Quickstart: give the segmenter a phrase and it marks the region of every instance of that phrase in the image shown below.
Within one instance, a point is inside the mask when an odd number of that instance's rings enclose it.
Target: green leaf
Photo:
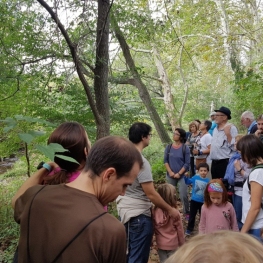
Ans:
[[[32,135],[34,137],[36,137],[44,135],[46,133],[43,131],[37,131],[31,130],[27,132]]]
[[[6,133],[15,127],[17,125],[10,125],[12,126],[8,126],[4,127],[3,132]]]
[[[55,152],[53,153],[58,152],[67,152],[70,151],[64,148],[63,147],[63,146],[57,143],[51,143],[47,146]]]
[[[57,154],[55,154],[55,157],[57,157],[64,160],[71,162],[73,162],[79,164],[76,160],[71,157],[66,156]]]
[[[36,145],[35,147],[43,154],[52,161],[54,161],[54,154],[55,156],[54,150],[50,147],[48,146],[50,145],[45,146],[41,145]]]
[[[31,134],[25,133],[19,133],[18,136],[20,139],[28,144],[30,144],[34,138]]]

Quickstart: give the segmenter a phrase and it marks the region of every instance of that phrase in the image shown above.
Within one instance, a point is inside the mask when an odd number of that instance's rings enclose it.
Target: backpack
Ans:
[[[183,142],[182,149],[182,150],[184,161],[185,163],[185,157],[186,147],[187,147]],[[168,147],[167,153],[167,157],[168,157],[168,154],[169,156],[171,150],[172,144],[169,144]],[[168,165],[169,163],[169,158],[166,159],[168,160]]]
[[[250,173],[256,169],[261,168],[263,168],[263,164],[258,164],[260,165],[255,165],[257,166],[253,167]],[[247,179],[247,183],[249,191],[250,193],[251,189],[251,188],[249,180],[249,175]]]
[[[263,168],[263,164],[258,164],[260,165],[256,165],[255,167],[253,167],[250,173],[256,169]],[[249,190],[249,194],[251,194],[251,186],[249,181],[249,177],[248,175],[247,181],[247,185]],[[261,201],[261,209],[263,209],[263,204]]]

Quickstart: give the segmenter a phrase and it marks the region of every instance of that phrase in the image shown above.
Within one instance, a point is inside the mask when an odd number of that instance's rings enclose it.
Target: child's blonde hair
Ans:
[[[204,204],[208,207],[212,205],[212,200],[211,202],[210,195],[208,189],[210,185],[214,183],[218,183],[222,188],[223,189],[222,196],[222,204],[226,204],[228,201],[228,196],[227,191],[221,179],[214,179],[210,181],[206,186],[204,193]]]
[[[171,206],[175,208],[177,208],[177,204],[176,193],[175,187],[173,185],[166,183],[165,183],[158,186],[157,191],[166,203],[167,203]]]
[[[236,142],[242,138],[243,136],[244,138],[244,134],[237,134],[237,136],[235,138]]]
[[[231,231],[222,230],[220,231],[204,235],[198,235],[194,237],[187,243],[180,248],[170,257],[164,263],[218,263],[224,262],[231,263],[263,263],[263,247],[261,243],[254,238],[247,234]]]

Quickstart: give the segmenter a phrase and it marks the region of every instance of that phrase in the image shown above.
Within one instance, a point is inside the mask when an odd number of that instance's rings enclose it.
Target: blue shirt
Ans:
[[[164,155],[164,164],[167,163],[168,163],[171,169],[174,173],[178,173],[181,169],[183,166],[186,172],[187,171],[189,170],[190,162],[190,151],[188,147],[185,145],[183,144],[179,147],[181,148],[176,149],[172,146],[168,145],[165,150]],[[167,175],[170,177],[168,173],[167,171]],[[184,146],[184,150],[183,149]],[[183,154],[184,151],[184,155]]]
[[[185,183],[188,185],[192,184],[192,194],[191,198],[192,200],[197,202],[204,203],[204,191],[206,187],[206,186],[210,180],[209,178],[203,178],[199,175],[197,174],[192,177],[193,178],[184,177]]]
[[[216,121],[212,121],[212,123],[211,127],[208,132],[212,135],[213,135],[213,132],[214,128],[218,125],[214,122]]]
[[[247,134],[250,134],[253,127],[257,124],[256,120],[254,120],[249,127],[248,130]]]

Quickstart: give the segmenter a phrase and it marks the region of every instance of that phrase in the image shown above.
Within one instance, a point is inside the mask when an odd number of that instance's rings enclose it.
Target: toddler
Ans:
[[[158,254],[160,259],[160,263],[163,263],[170,255],[174,253],[179,246],[183,245],[185,241],[184,236],[184,232],[181,217],[178,210],[178,217],[175,219],[169,216],[167,212],[155,206],[153,210],[153,216],[155,232],[157,246],[158,248]],[[174,186],[170,184],[166,183],[159,186],[157,190],[160,195],[164,200],[167,203],[172,207],[177,208],[176,191]]]

